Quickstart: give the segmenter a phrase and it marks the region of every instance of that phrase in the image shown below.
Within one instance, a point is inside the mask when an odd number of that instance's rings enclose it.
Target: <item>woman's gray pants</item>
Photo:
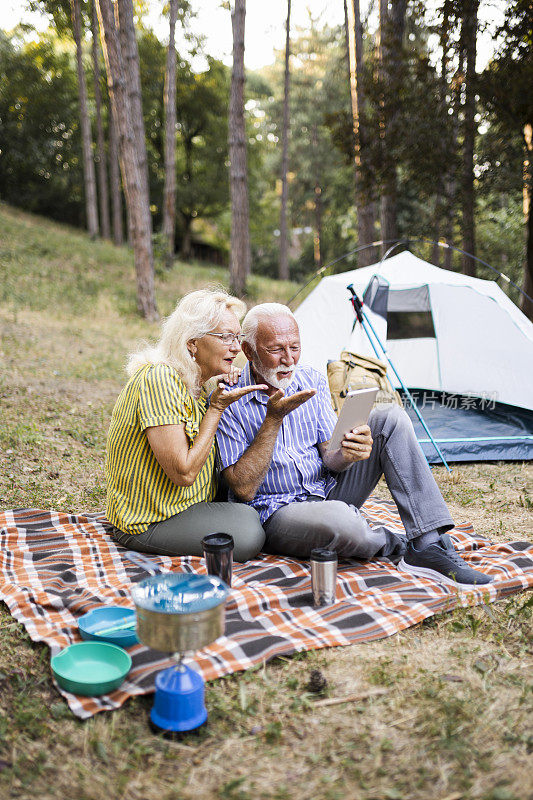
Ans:
[[[243,504],[223,502],[203,502],[196,504],[164,521],[151,524],[147,530],[140,534],[130,534],[114,529],[112,536],[116,542],[130,549],[149,554],[176,556],[203,556],[201,541],[204,536],[210,533],[225,532],[232,536],[235,544],[233,556],[235,561],[243,562],[255,557],[264,546],[265,536],[258,513],[251,507]]]
[[[337,483],[326,499],[311,496],[304,502],[293,502],[278,509],[264,524],[267,537],[265,549],[271,552],[308,560],[312,549],[320,547],[335,550],[340,557],[370,559],[376,556],[401,556],[402,541],[384,526],[370,527],[359,511],[383,475],[399,511],[408,539],[433,530],[445,531],[453,527],[452,519],[416,438],[412,424],[406,412],[398,406],[392,405],[373,410],[369,418],[373,441],[372,451],[369,459],[357,462],[338,475]]]

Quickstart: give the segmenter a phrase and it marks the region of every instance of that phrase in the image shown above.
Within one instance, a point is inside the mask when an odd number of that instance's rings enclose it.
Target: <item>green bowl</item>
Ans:
[[[131,668],[132,663],[131,658],[126,651],[116,645],[100,642],[89,641],[70,645],[51,658],[51,668],[58,685],[65,690],[75,694],[87,696],[94,696],[106,694],[119,687]]]

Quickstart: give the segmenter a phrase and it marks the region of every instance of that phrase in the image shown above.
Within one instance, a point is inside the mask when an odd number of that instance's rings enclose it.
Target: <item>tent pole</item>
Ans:
[[[452,472],[444,456],[421,415],[411,394],[404,384],[397,371],[379,337],[363,309],[363,304],[356,293],[352,283],[347,287],[351,294],[351,301],[357,318],[360,322],[378,358],[379,356],[367,328],[367,324],[380,347],[388,363],[391,367],[403,390],[407,396],[418,418],[429,437],[448,473]]]

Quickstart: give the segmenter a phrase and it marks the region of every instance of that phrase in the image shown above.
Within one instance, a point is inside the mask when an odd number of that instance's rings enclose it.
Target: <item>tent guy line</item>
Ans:
[[[422,242],[439,246],[445,249],[449,249],[469,257],[485,266],[494,272],[506,282],[514,287],[525,297],[533,303],[533,299],[527,293],[510,278],[505,274],[482,259],[462,249],[444,242],[418,237],[420,238],[399,240],[392,246],[391,246],[380,260],[380,264],[391,254],[396,247],[406,244],[417,243]]]
[[[287,301],[287,305],[290,307],[292,303],[313,280],[323,274],[328,269],[351,255],[372,247],[399,242],[395,239],[390,240],[378,240],[368,244],[359,246],[338,257],[322,267],[314,273],[308,281]]]
[[[533,303],[533,298],[529,296],[526,292],[505,274],[482,259],[457,247],[444,242],[429,239],[421,237],[399,240],[395,239],[389,240],[378,240],[365,245],[358,246],[333,260],[316,271],[303,286],[299,288],[295,294],[288,300],[287,305],[290,307],[293,302],[305,289],[313,280],[321,275],[328,269],[351,255],[355,254],[369,248],[384,245],[394,245],[388,249],[377,264],[382,264],[385,259],[389,257],[390,253],[397,247],[406,244],[426,243],[449,249],[469,257],[485,266],[494,272],[506,282],[514,287],[525,297]]]

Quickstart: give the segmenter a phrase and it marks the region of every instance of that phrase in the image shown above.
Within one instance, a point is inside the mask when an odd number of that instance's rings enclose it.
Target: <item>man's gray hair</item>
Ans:
[[[283,315],[288,316],[295,319],[294,314],[288,306],[278,303],[263,303],[257,305],[250,309],[244,318],[241,329],[242,335],[242,339],[255,348],[258,325],[261,319]]]

